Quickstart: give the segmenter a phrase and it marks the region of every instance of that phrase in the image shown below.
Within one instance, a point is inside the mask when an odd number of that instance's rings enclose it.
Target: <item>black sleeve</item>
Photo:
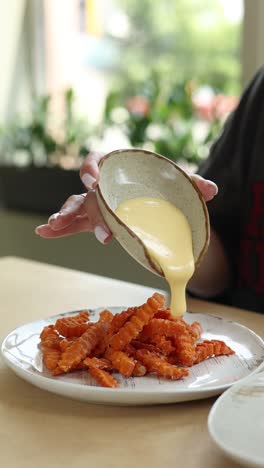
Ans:
[[[255,76],[243,94],[236,110],[228,119],[222,133],[219,138],[212,146],[209,157],[197,172],[204,177],[213,180],[218,186],[219,192],[213,201],[207,203],[212,227],[214,228],[222,241],[233,267],[239,253],[239,240],[241,236],[241,231],[250,196],[248,193],[249,181],[252,174],[252,167],[254,159],[264,159],[264,146],[263,137],[259,138],[259,134],[264,135],[264,67],[262,67]],[[263,178],[263,171],[261,177]]]

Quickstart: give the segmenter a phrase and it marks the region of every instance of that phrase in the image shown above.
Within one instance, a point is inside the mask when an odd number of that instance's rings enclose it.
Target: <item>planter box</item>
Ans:
[[[4,166],[0,166],[0,204],[5,208],[37,213],[50,214],[59,210],[64,201],[71,195],[85,192],[85,189],[80,180],[78,170],[65,170],[58,168],[49,168],[45,167],[41,168],[32,167],[20,168]]]

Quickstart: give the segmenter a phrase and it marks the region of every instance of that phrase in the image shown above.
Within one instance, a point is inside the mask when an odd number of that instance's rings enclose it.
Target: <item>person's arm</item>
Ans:
[[[225,251],[221,241],[213,229],[212,228],[211,233],[210,243],[206,254],[198,268],[196,270],[188,285],[188,291],[200,297],[208,298],[215,297],[223,293],[230,286],[232,278],[230,265]]]

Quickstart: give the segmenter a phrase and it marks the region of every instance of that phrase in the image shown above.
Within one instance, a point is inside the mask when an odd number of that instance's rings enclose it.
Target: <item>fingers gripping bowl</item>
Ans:
[[[140,149],[116,150],[105,156],[100,165],[100,181],[96,190],[97,200],[104,219],[118,241],[129,254],[142,265],[157,275],[164,276],[159,266],[150,256],[142,241],[115,213],[118,206],[126,200],[138,197],[152,197],[167,200],[181,210],[186,217],[191,227],[195,265],[198,266],[208,247],[210,234],[209,219],[206,205],[197,187],[190,177],[177,165],[161,155]]]

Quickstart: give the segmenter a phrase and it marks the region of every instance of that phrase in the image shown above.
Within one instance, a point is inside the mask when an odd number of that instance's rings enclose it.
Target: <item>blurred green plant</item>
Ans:
[[[41,96],[37,97],[33,100],[31,116],[27,122],[19,118],[14,121],[6,128],[2,128],[0,134],[0,160],[2,164],[15,165],[57,166],[74,166],[78,167],[80,157],[87,154],[88,150],[86,142],[91,130],[88,126],[86,120],[76,117],[74,111],[74,105],[75,97],[72,89],[67,89],[64,94],[64,117],[60,126],[52,121],[50,109],[51,100],[51,96]]]
[[[208,83],[226,93],[239,94],[240,88],[241,62],[240,58],[242,18],[238,15],[231,19],[226,15],[222,0],[117,0],[113,0],[116,9],[123,16],[127,24],[127,33],[122,37],[118,37],[119,29],[112,31],[108,36],[118,47],[120,59],[115,66],[115,79],[118,84],[123,82],[128,78],[137,82],[146,79],[150,69],[155,69],[160,75],[173,83],[173,81],[181,82],[194,75],[201,83]],[[238,13],[240,9],[237,1],[237,8],[234,8],[234,13]]]
[[[124,86],[112,90],[107,97],[101,125],[97,128],[91,128],[84,119],[76,117],[74,111],[74,94],[72,89],[68,89],[64,94],[64,116],[59,127],[52,121],[50,108],[51,96],[41,96],[34,100],[32,110],[32,117],[27,124],[17,120],[0,133],[0,154],[1,164],[30,166],[29,165],[54,167],[58,166],[68,169],[79,168],[82,158],[88,153],[90,144],[100,139],[103,143],[107,140],[106,135],[110,131],[114,136],[116,128],[126,139],[128,146],[141,147],[155,151],[175,161],[198,165],[208,154],[210,145],[220,131],[224,119],[237,103],[236,98],[215,94],[213,90],[207,86],[207,100],[200,99],[197,92],[201,89],[196,82],[192,80],[171,84],[165,81],[156,73],[152,71],[146,81],[139,83],[124,82]],[[121,144],[116,140],[117,147]]]
[[[131,146],[148,148],[166,156],[175,161],[185,161],[196,165],[207,156],[211,144],[217,136],[222,126],[223,119],[236,104],[236,98],[232,98],[232,102],[227,101],[228,97],[212,94],[212,98],[204,106],[195,99],[195,95],[199,87],[194,81],[185,81],[168,87],[155,72],[143,83],[130,86],[125,85],[123,89],[111,91],[106,100],[102,135],[108,127],[118,126],[126,136]]]

